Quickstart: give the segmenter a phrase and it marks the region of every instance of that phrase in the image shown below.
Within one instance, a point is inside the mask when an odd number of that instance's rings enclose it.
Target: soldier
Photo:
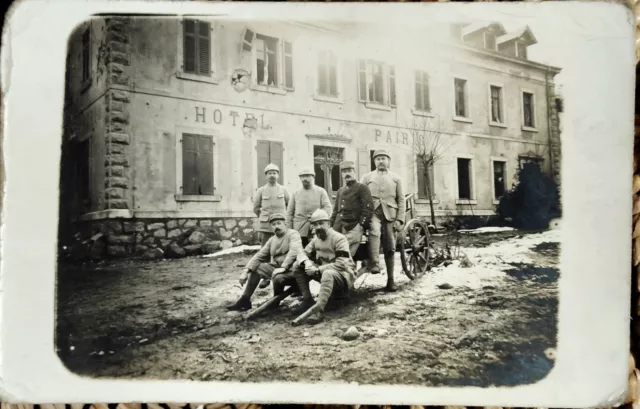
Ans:
[[[309,220],[314,211],[318,209],[323,209],[326,213],[330,213],[332,208],[330,199],[325,189],[314,184],[315,172],[311,169],[305,168],[299,174],[303,187],[297,191],[293,193],[288,205],[287,212],[287,219],[286,224],[288,228],[292,228],[298,231],[302,239],[302,244],[304,248],[312,237]]]
[[[253,199],[253,208],[254,212],[259,219],[258,231],[260,236],[261,246],[265,245],[269,238],[273,236],[273,232],[269,222],[269,215],[276,213],[285,213],[290,197],[289,193],[278,181],[280,170],[278,166],[271,163],[266,166],[264,172],[268,183],[257,189]],[[269,280],[265,279],[260,285],[260,288],[266,288],[269,284]]]
[[[286,228],[285,223],[285,215],[281,213],[274,213],[269,218],[269,222],[273,230],[274,234],[251,260],[243,271],[239,280],[241,285],[246,285],[240,298],[233,304],[226,307],[228,310],[243,311],[251,309],[252,305],[250,300],[259,283],[261,278],[274,279],[274,295],[278,295],[285,285],[290,285],[296,283],[293,273],[291,269],[296,261],[297,257],[303,250],[299,233],[295,230]]]
[[[340,164],[340,169],[344,182],[344,186],[338,190],[331,217],[330,224],[334,230],[345,235],[349,243],[351,256],[354,257],[360,243],[365,230],[369,229],[369,225],[373,212],[373,202],[371,194],[368,187],[358,182],[356,178],[354,161],[345,161]]]
[[[306,320],[311,323],[317,323],[322,320],[325,307],[331,295],[347,296],[352,289],[356,278],[355,265],[349,251],[349,243],[345,236],[331,228],[328,214],[323,210],[319,209],[314,212],[310,220],[315,230],[315,237],[298,256],[294,269],[295,278],[303,297],[302,309],[298,311],[305,311],[312,307],[311,315]],[[309,286],[310,278],[319,281],[321,285],[317,299],[314,303]],[[301,321],[300,317],[293,322],[295,326]]]
[[[377,169],[366,174],[362,178],[361,183],[369,187],[374,202],[374,213],[371,220],[369,235],[369,255],[368,268],[371,273],[376,274],[380,272],[379,265],[379,257],[381,234],[384,239],[382,243],[387,273],[387,284],[385,290],[391,292],[396,290],[394,279],[394,262],[396,239],[396,233],[401,231],[404,224],[405,212],[405,201],[401,178],[389,170],[390,157],[386,150],[375,150],[373,158]]]

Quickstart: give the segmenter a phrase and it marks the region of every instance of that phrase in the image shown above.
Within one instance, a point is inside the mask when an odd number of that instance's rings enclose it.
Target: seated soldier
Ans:
[[[319,322],[323,319],[323,313],[331,294],[345,296],[352,290],[356,278],[355,265],[351,256],[348,241],[344,235],[333,230],[330,225],[329,217],[325,211],[320,209],[315,211],[311,217],[310,221],[315,231],[315,236],[304,250],[298,256],[294,269],[296,281],[303,297],[303,311],[313,308],[313,314],[307,318],[308,322],[313,324]],[[319,281],[321,285],[315,304],[309,287],[309,279]]]
[[[285,285],[295,284],[295,279],[291,268],[295,262],[298,254],[302,252],[302,247],[300,235],[296,230],[285,228],[285,215],[281,213],[275,213],[269,216],[269,222],[273,230],[274,234],[251,260],[243,271],[239,280],[241,285],[246,285],[240,298],[233,304],[225,307],[229,310],[244,311],[251,309],[251,297],[262,279],[273,279],[274,295],[278,295]]]

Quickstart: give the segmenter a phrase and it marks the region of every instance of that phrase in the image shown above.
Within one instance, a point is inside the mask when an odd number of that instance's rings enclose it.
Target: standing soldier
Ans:
[[[345,235],[349,243],[351,256],[354,256],[360,244],[364,231],[368,229],[373,213],[373,202],[371,194],[368,187],[358,182],[356,178],[354,161],[345,161],[340,164],[340,169],[345,185],[338,190],[331,217],[330,224],[334,230]]]
[[[328,214],[320,209],[315,211],[310,220],[317,234],[298,256],[293,268],[295,280],[303,296],[302,308],[297,311],[305,313],[294,320],[292,324],[297,325],[306,319],[310,323],[319,323],[323,318],[323,312],[331,295],[348,296],[356,279],[355,265],[349,251],[349,243],[345,236],[331,228]],[[321,285],[316,301],[314,302],[309,286],[310,279],[319,281]]]
[[[373,199],[374,211],[370,225],[369,238],[369,250],[370,254],[368,268],[373,274],[379,273],[379,256],[381,236],[387,273],[387,284],[385,290],[392,292],[396,290],[394,279],[394,262],[396,239],[396,233],[403,229],[405,214],[405,200],[401,180],[399,176],[389,170],[390,156],[386,150],[375,150],[373,158],[377,169],[366,174],[362,178],[361,183],[369,187]]]
[[[289,193],[278,181],[280,170],[278,166],[274,164],[268,164],[264,170],[267,180],[267,184],[257,189],[253,199],[253,209],[259,221],[258,230],[262,247],[274,234],[269,223],[269,216],[276,213],[285,213],[290,197]],[[269,284],[269,280],[265,278],[260,285],[260,288],[266,288]]]
[[[297,191],[293,193],[287,209],[287,219],[286,224],[288,228],[292,228],[298,231],[302,239],[303,247],[306,247],[312,237],[312,233],[310,223],[310,219],[314,211],[322,208],[328,215],[332,209],[331,202],[325,189],[314,184],[315,174],[314,169],[304,168],[299,174],[303,187]]]

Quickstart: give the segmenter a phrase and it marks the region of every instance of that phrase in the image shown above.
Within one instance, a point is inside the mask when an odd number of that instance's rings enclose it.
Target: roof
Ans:
[[[537,40],[528,26],[525,26],[517,30],[498,37],[497,43],[500,44],[520,38],[524,37],[526,34],[527,38],[528,36],[527,45],[537,44]]]
[[[473,23],[463,28],[462,35],[465,36],[472,34],[478,31],[484,30],[489,28],[492,26],[497,26],[503,34],[507,32],[504,27],[501,23],[495,22],[476,22],[478,23]]]

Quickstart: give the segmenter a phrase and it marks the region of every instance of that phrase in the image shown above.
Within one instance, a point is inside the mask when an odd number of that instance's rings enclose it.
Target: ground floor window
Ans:
[[[258,139],[256,148],[257,152],[257,158],[258,186],[262,186],[265,182],[265,177],[264,170],[268,164],[273,163],[279,167],[280,171],[278,183],[283,184],[284,180],[283,145],[283,142],[267,141]]]
[[[212,136],[207,135],[185,134],[182,135],[182,177],[183,181],[182,194],[187,195],[214,195],[214,178],[213,155],[214,144]]]
[[[464,200],[472,200],[472,188],[471,171],[471,159],[467,158],[457,158],[457,167],[458,189],[458,198]]]
[[[506,181],[506,162],[502,161],[493,161],[493,174],[494,196],[494,200],[499,200],[505,193],[507,188]]]
[[[435,200],[434,181],[434,175],[433,171],[434,169],[432,164],[425,167],[424,161],[417,156],[415,160],[416,160],[418,187],[418,199],[429,199],[429,193],[431,194],[431,198]]]
[[[330,193],[335,193],[342,186],[342,178],[340,173],[339,164],[343,161],[344,155],[344,148],[317,145],[313,147],[315,178],[315,184],[326,189]]]

